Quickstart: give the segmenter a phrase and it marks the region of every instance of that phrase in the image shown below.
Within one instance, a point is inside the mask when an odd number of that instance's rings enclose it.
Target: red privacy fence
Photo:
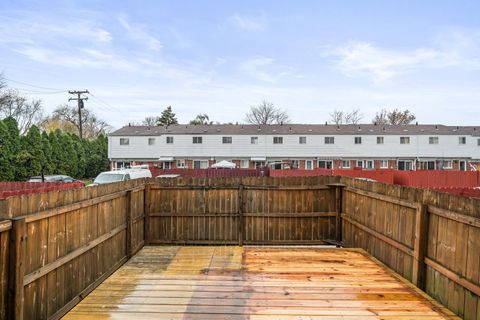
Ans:
[[[156,177],[160,175],[171,174],[178,174],[182,177],[203,178],[220,178],[243,177],[256,177],[269,176],[269,168],[264,167],[255,169],[216,169],[212,168],[204,169],[161,169],[150,167],[151,172],[153,177]]]
[[[28,194],[58,190],[62,190],[76,188],[80,188],[84,186],[83,182],[24,182],[0,182],[0,199],[3,199],[12,196]]]

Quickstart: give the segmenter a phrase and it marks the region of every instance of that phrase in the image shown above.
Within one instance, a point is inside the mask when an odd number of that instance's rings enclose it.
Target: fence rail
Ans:
[[[466,319],[477,319],[480,315],[479,305],[480,285],[479,281],[480,241],[480,200],[439,193],[429,190],[387,185],[342,178],[342,182],[350,186],[345,189],[343,221],[343,241],[345,245],[362,248],[406,278],[457,314]]]
[[[358,180],[347,177],[317,176],[313,177],[242,177],[215,179],[198,178],[133,181],[95,187],[10,197],[0,201],[0,218],[8,219],[0,222],[0,319],[58,319],[144,245],[169,243],[186,244],[304,244],[335,243],[362,248],[425,291],[431,296],[465,319],[477,319],[480,315],[480,200],[444,194],[428,190]]]

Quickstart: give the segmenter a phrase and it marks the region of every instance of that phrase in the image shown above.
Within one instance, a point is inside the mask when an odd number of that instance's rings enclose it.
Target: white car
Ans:
[[[152,176],[151,171],[142,167],[138,168],[132,167],[134,168],[109,171],[100,173],[94,180],[92,185],[95,186],[95,185],[111,183],[130,180],[134,179],[147,178],[151,178]]]

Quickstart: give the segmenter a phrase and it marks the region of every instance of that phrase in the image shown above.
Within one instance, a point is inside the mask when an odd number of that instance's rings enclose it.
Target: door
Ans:
[[[466,171],[466,161],[460,161],[459,164],[459,170],[462,171]]]

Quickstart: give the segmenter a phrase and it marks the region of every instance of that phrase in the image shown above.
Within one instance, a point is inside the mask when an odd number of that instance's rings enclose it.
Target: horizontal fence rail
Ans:
[[[342,182],[349,186],[344,188],[343,233],[343,243],[347,246],[362,248],[412,282],[458,315],[467,319],[477,319],[480,315],[480,283],[479,279],[480,264],[480,200],[439,193],[434,191],[360,181],[342,177]]]
[[[0,201],[0,237],[0,319],[58,319],[120,266],[145,245],[173,243],[180,244],[230,244],[234,245],[255,244],[334,244],[362,248],[465,319],[477,319],[480,315],[480,200],[439,193],[433,191],[358,180],[349,177],[316,176],[312,177],[234,177],[218,179],[195,178],[138,180],[95,187],[9,197]]]

